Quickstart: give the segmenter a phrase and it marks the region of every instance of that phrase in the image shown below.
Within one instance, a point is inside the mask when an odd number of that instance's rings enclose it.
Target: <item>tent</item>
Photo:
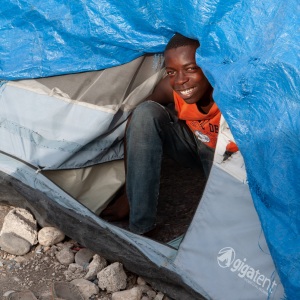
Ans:
[[[86,246],[105,254],[107,258],[119,259],[130,269],[146,277],[152,284],[176,299],[282,299],[298,299],[300,295],[300,226],[299,201],[300,189],[296,175],[299,168],[299,96],[297,88],[299,80],[299,3],[295,1],[209,1],[128,1],[121,3],[112,0],[67,2],[54,0],[46,2],[5,0],[2,4],[0,18],[0,76],[1,80],[0,95],[0,160],[1,186],[8,189],[12,186],[27,198],[27,202],[9,201],[29,208],[38,218],[40,223],[51,222],[64,227],[64,231]],[[127,118],[133,108],[153,87],[161,75],[162,52],[168,40],[175,32],[200,40],[201,46],[197,51],[197,61],[214,87],[214,98],[224,116],[213,167],[197,211],[188,231],[178,247],[157,243],[106,223],[93,213],[102,207],[89,207],[90,194],[82,195],[83,203],[76,201],[82,189],[71,195],[42,172],[57,172],[70,171],[76,183],[78,178],[95,178],[93,166],[99,166],[99,173],[113,172],[114,183],[105,196],[108,200],[124,181],[120,160],[123,156],[122,138]],[[231,139],[227,123],[241,152],[224,164],[220,159],[226,139]],[[108,182],[96,183],[87,179],[87,187],[108,186]],[[87,232],[97,231],[99,239],[93,240]]]

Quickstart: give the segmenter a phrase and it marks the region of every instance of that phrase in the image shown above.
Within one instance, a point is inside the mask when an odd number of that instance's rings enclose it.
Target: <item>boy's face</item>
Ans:
[[[209,97],[212,90],[212,88],[206,77],[204,75],[200,67],[197,66],[195,59],[196,46],[183,46],[165,51],[165,61],[166,71],[170,80],[170,84],[173,90],[179,94],[183,98],[186,103],[190,104],[195,103],[203,99],[203,97]]]

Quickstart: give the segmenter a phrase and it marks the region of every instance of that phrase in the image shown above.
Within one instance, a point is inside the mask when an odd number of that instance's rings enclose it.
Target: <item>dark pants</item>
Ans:
[[[185,167],[199,168],[203,168],[207,177],[212,164],[214,154],[214,150],[208,147],[195,138],[193,134],[187,126],[184,121],[179,120],[171,110],[153,101],[147,101],[140,104],[133,113],[126,134],[127,167],[126,186],[130,207],[130,222],[129,227],[131,231],[140,234],[147,232],[155,227],[157,205],[159,190],[161,166],[163,154],[167,155]]]

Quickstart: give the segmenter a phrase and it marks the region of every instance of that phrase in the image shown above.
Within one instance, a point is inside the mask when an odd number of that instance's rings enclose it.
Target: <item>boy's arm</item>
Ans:
[[[166,77],[160,80],[154,89],[152,94],[147,97],[146,99],[154,101],[159,103],[163,105],[166,105],[170,103],[174,102],[173,95],[173,90],[170,85],[168,76],[166,76]]]

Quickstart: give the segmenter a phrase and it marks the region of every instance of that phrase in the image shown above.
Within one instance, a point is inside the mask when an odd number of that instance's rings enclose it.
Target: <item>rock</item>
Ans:
[[[99,299],[99,297],[95,299],[100,300],[111,300],[111,297],[109,293],[109,295],[105,294],[101,294],[100,297]]]
[[[163,300],[164,296],[164,294],[160,292],[158,293],[157,294],[154,299],[155,300]]]
[[[39,299],[44,299],[42,300],[46,299],[44,300],[49,299],[53,299],[52,292],[51,290],[47,290],[43,291],[40,295]]]
[[[133,274],[128,274],[127,278],[127,282],[126,289],[130,289],[136,286],[137,280],[137,276]]]
[[[56,291],[63,292],[65,297],[58,297],[57,300],[70,299],[75,300],[74,293],[82,300],[94,299],[103,300],[155,300],[170,300],[161,293],[157,294],[145,281],[142,277],[129,273],[128,278],[121,263],[114,263],[107,267],[107,261],[102,257],[90,250],[86,249],[81,249],[81,245],[72,240],[63,241],[65,236],[61,231],[61,238],[56,239],[54,232],[58,232],[56,228],[50,230],[51,233],[48,241],[47,233],[48,227],[43,228],[40,232],[34,232],[36,223],[31,221],[25,210],[19,209],[14,209],[11,213],[10,219],[17,219],[14,228],[18,228],[11,232],[6,232],[11,228],[6,225],[6,229],[1,231],[0,242],[4,240],[13,250],[4,249],[0,251],[0,269],[2,278],[1,283],[2,292],[0,296],[1,299],[22,299],[18,296],[27,297],[29,290],[34,288],[34,292],[38,292],[38,299],[48,300],[53,298],[53,289],[49,287],[44,287],[51,281]],[[27,240],[15,233],[24,224],[30,228],[28,236],[31,236],[32,244],[36,233],[36,240],[41,240],[41,243],[33,247],[31,243]],[[22,256],[22,246],[16,245],[16,241],[26,242],[31,255]],[[9,285],[2,286],[2,282],[9,282]],[[18,287],[18,292],[9,289]],[[14,298],[9,298],[9,294],[13,294]],[[71,299],[69,291],[72,291]],[[30,299],[35,296],[31,294]],[[67,278],[63,278],[63,273]],[[21,216],[20,210],[24,215]],[[34,227],[30,227],[33,223]]]
[[[3,297],[7,297],[11,294],[15,292],[14,290],[10,290],[6,292],[3,294]]]
[[[26,262],[28,260],[26,258],[22,256],[19,256],[14,259],[16,262],[17,263],[22,264]]]
[[[146,285],[146,282],[142,277],[138,277],[137,280],[137,284],[140,285]]]
[[[75,256],[75,263],[76,263],[84,267],[85,266],[86,266],[90,263],[93,258],[93,256],[96,254],[93,251],[86,248],[83,248],[78,251]]]
[[[142,293],[142,294],[146,294],[150,291],[152,290],[150,286],[146,284],[142,285],[137,285],[136,288],[140,289]],[[156,292],[155,295],[153,296],[156,296]]]
[[[63,249],[57,252],[55,256],[59,262],[60,263],[64,265],[69,265],[74,262],[74,254],[71,250],[67,248],[63,248]]]
[[[45,248],[41,245],[39,243],[35,249],[35,253],[40,254],[42,254],[44,249]]]
[[[85,299],[85,300],[89,300],[93,295],[97,295],[99,291],[99,288],[93,283],[87,280],[81,278],[79,279],[75,279],[71,281],[72,284],[76,286],[78,288]]]
[[[82,278],[86,275],[86,271],[84,271],[83,267],[75,263],[73,263],[69,265],[68,270],[64,271],[64,274],[67,281],[70,281],[76,279]]]
[[[92,280],[96,279],[98,273],[102,270],[107,266],[107,261],[103,258],[97,254],[95,254],[91,263],[89,264],[88,269],[88,273],[86,274],[84,278],[88,280]]]
[[[119,262],[115,262],[105,268],[97,274],[98,282],[99,287],[103,290],[107,290],[107,292],[116,292],[126,288],[126,281],[127,277],[123,269],[123,265]]]
[[[33,216],[27,210],[20,208],[14,208],[5,216],[2,228],[0,233],[0,237],[1,236],[6,233],[13,233],[17,236],[27,241],[32,245],[37,244],[37,223]]]
[[[46,246],[51,246],[56,244],[64,240],[65,236],[65,234],[61,231],[58,229],[54,227],[43,227],[38,233],[38,240],[41,245]]]
[[[44,252],[50,251],[49,250],[52,248],[50,246],[46,246],[43,248]]]
[[[74,285],[70,283],[66,282],[62,282],[56,281],[58,282],[53,282],[52,287],[53,299],[58,300],[84,300],[84,298],[82,294],[78,288]]]
[[[71,272],[76,273],[80,273],[84,272],[84,271],[83,267],[75,263],[71,263],[73,264],[70,264],[68,268]]]
[[[151,292],[151,291],[155,293],[153,297],[153,299],[156,295],[156,292],[152,290],[152,289],[149,285],[145,284],[147,285],[140,285],[138,286],[142,291],[143,294],[147,294],[148,297],[152,295],[154,294],[152,293]]]
[[[0,245],[1,249],[11,254],[16,255],[23,255],[29,252],[31,247],[31,244],[26,240],[18,236],[17,236],[13,233],[3,233],[0,237]]]
[[[142,292],[140,288],[135,287],[129,290],[114,292],[112,295],[112,300],[140,300],[142,296]]]
[[[28,300],[26,299],[31,300],[37,300],[37,299],[33,293],[29,290],[24,290],[26,291],[17,291],[10,294],[9,293],[8,299],[11,300],[17,300],[21,299]]]
[[[154,290],[150,289],[146,292],[146,293],[150,300],[153,300],[155,298],[156,294],[156,292]]]

